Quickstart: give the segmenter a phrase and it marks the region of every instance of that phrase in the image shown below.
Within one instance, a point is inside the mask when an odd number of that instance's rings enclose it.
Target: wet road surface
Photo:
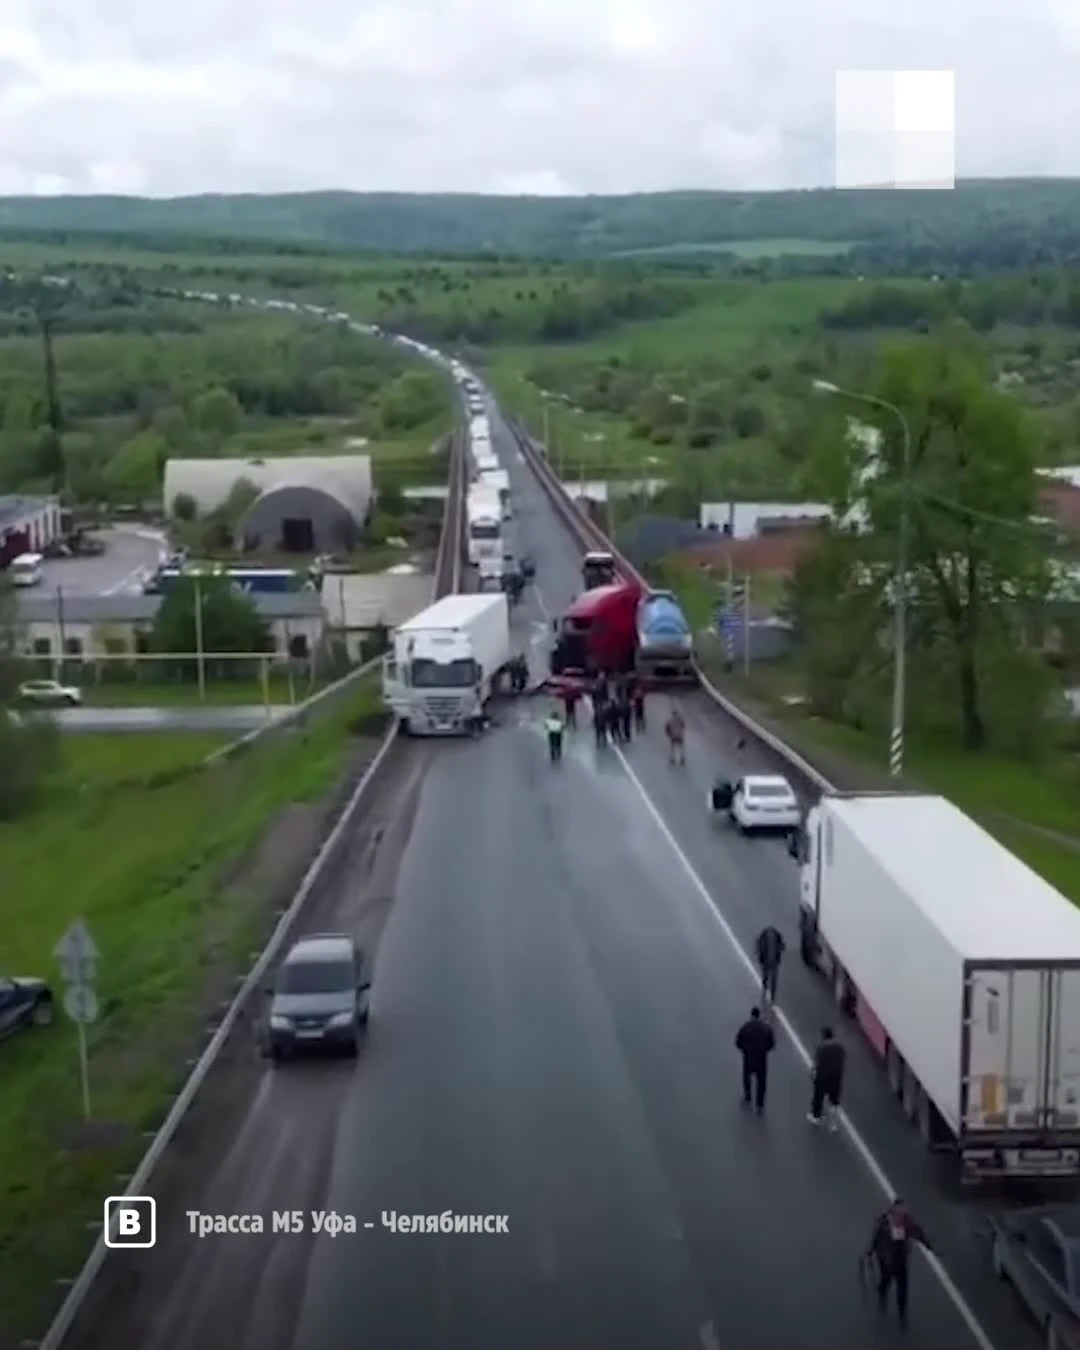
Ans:
[[[502,724],[477,742],[430,746],[414,813],[385,802],[395,839],[382,873],[343,872],[329,910],[348,917],[367,895],[385,921],[375,969],[371,1034],[359,1064],[264,1070],[213,1175],[158,1218],[165,1235],[157,1263],[134,1264],[128,1316],[108,1326],[110,1350],[188,1350],[223,1341],[238,1350],[403,1350],[422,1344],[432,1350],[598,1350],[869,1350],[916,1343],[944,1350],[987,1349],[929,1265],[915,1263],[912,1329],[906,1341],[859,1290],[858,1259],[884,1195],[846,1136],[818,1133],[805,1123],[809,1077],[790,1034],[779,1034],[764,1119],[745,1113],[732,1040],[756,993],[738,944],[750,942],[767,915],[789,926],[794,914],[794,871],[782,848],[717,832],[705,818],[704,793],[722,752],[691,697],[693,739],[686,772],[669,770],[656,729],[622,753],[596,754],[587,728],[572,736],[561,766],[547,764],[540,699],[509,708]],[[881,1075],[856,1049],[848,1072],[852,1116],[909,1195],[999,1348],[1030,1345],[1024,1326],[976,1267],[969,1211],[915,1181],[932,1171],[890,1109]],[[180,1208],[229,1213],[300,1209],[328,1209],[357,1220],[356,1234],[189,1236]],[[576,588],[574,552],[514,463],[521,535],[540,563],[537,591],[552,614]],[[780,1004],[796,1035],[810,1041],[831,1010],[824,993],[795,965],[783,971]],[[383,1210],[408,1215],[506,1215],[507,1232],[490,1234],[394,1233],[381,1224]],[[530,598],[519,619],[523,635],[536,634],[543,617]]]

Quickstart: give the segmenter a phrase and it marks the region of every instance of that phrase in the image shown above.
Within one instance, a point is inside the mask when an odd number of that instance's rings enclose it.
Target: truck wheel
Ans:
[[[901,1101],[904,1113],[908,1120],[913,1123],[917,1123],[919,1110],[919,1100],[921,1088],[909,1066],[904,1063],[902,1073]]]
[[[893,1095],[899,1098],[901,1094],[903,1074],[903,1060],[891,1041],[887,1044],[886,1053],[886,1071],[888,1083]]]
[[[410,719],[402,717],[399,724],[401,734],[406,737],[411,737],[412,733]]]
[[[916,1118],[916,1123],[920,1137],[928,1149],[934,1145],[933,1107],[928,1095],[920,1086],[918,1090],[918,1100]]]

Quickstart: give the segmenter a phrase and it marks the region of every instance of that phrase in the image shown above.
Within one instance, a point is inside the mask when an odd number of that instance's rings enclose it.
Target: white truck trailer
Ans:
[[[499,468],[483,470],[480,475],[480,484],[492,490],[497,494],[502,510],[502,518],[507,521],[512,520],[511,487],[509,474],[505,469]]]
[[[838,1005],[854,1018],[885,1066],[890,1087],[928,1146],[958,1154],[962,1180],[972,1183],[1007,1178],[1070,1178],[1080,1175],[1080,914],[1069,901],[948,800],[924,794],[826,794],[809,812],[800,841],[800,943],[803,960],[830,979]]]
[[[468,559],[471,565],[479,567],[484,561],[503,558],[503,533],[502,510],[497,493],[483,485],[475,485],[469,490],[466,502]]]
[[[383,661],[383,698],[407,735],[454,735],[469,732],[512,656],[508,600],[503,593],[446,596],[395,630],[391,650]]]

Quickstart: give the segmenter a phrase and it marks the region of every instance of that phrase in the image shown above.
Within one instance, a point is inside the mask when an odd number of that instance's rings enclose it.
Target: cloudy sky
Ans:
[[[0,193],[123,192],[166,195],[209,191],[272,191],[337,187],[365,190],[521,192],[612,192],[680,187],[769,188],[828,184],[834,180],[834,82],[837,70],[949,69],[955,71],[956,162],[959,175],[1080,174],[1080,0],[599,0],[164,0],[0,0]]]

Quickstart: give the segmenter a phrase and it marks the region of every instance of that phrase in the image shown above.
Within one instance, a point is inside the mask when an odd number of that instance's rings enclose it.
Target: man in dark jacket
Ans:
[[[776,927],[768,925],[760,933],[757,940],[756,951],[762,979],[762,997],[765,1002],[775,1004],[777,993],[778,972],[786,947],[783,937]]]
[[[815,1053],[812,1080],[812,1097],[811,1108],[807,1118],[814,1125],[821,1125],[826,1106],[828,1110],[827,1122],[829,1130],[835,1132],[837,1128],[837,1114],[840,1104],[846,1057],[846,1050],[835,1038],[833,1031],[830,1027],[825,1027]]]
[[[751,1011],[750,1017],[740,1028],[735,1038],[735,1047],[742,1056],[742,1082],[744,1103],[750,1105],[752,1094],[757,1114],[763,1114],[767,1084],[768,1057],[775,1047],[775,1037],[772,1029],[761,1017],[760,1008],[754,1007]]]
[[[890,1288],[895,1285],[898,1317],[902,1328],[907,1326],[910,1256],[912,1243],[917,1242],[929,1251],[932,1247],[925,1232],[909,1212],[898,1196],[875,1221],[865,1259],[873,1258],[877,1266],[877,1295],[882,1313],[886,1312]]]

